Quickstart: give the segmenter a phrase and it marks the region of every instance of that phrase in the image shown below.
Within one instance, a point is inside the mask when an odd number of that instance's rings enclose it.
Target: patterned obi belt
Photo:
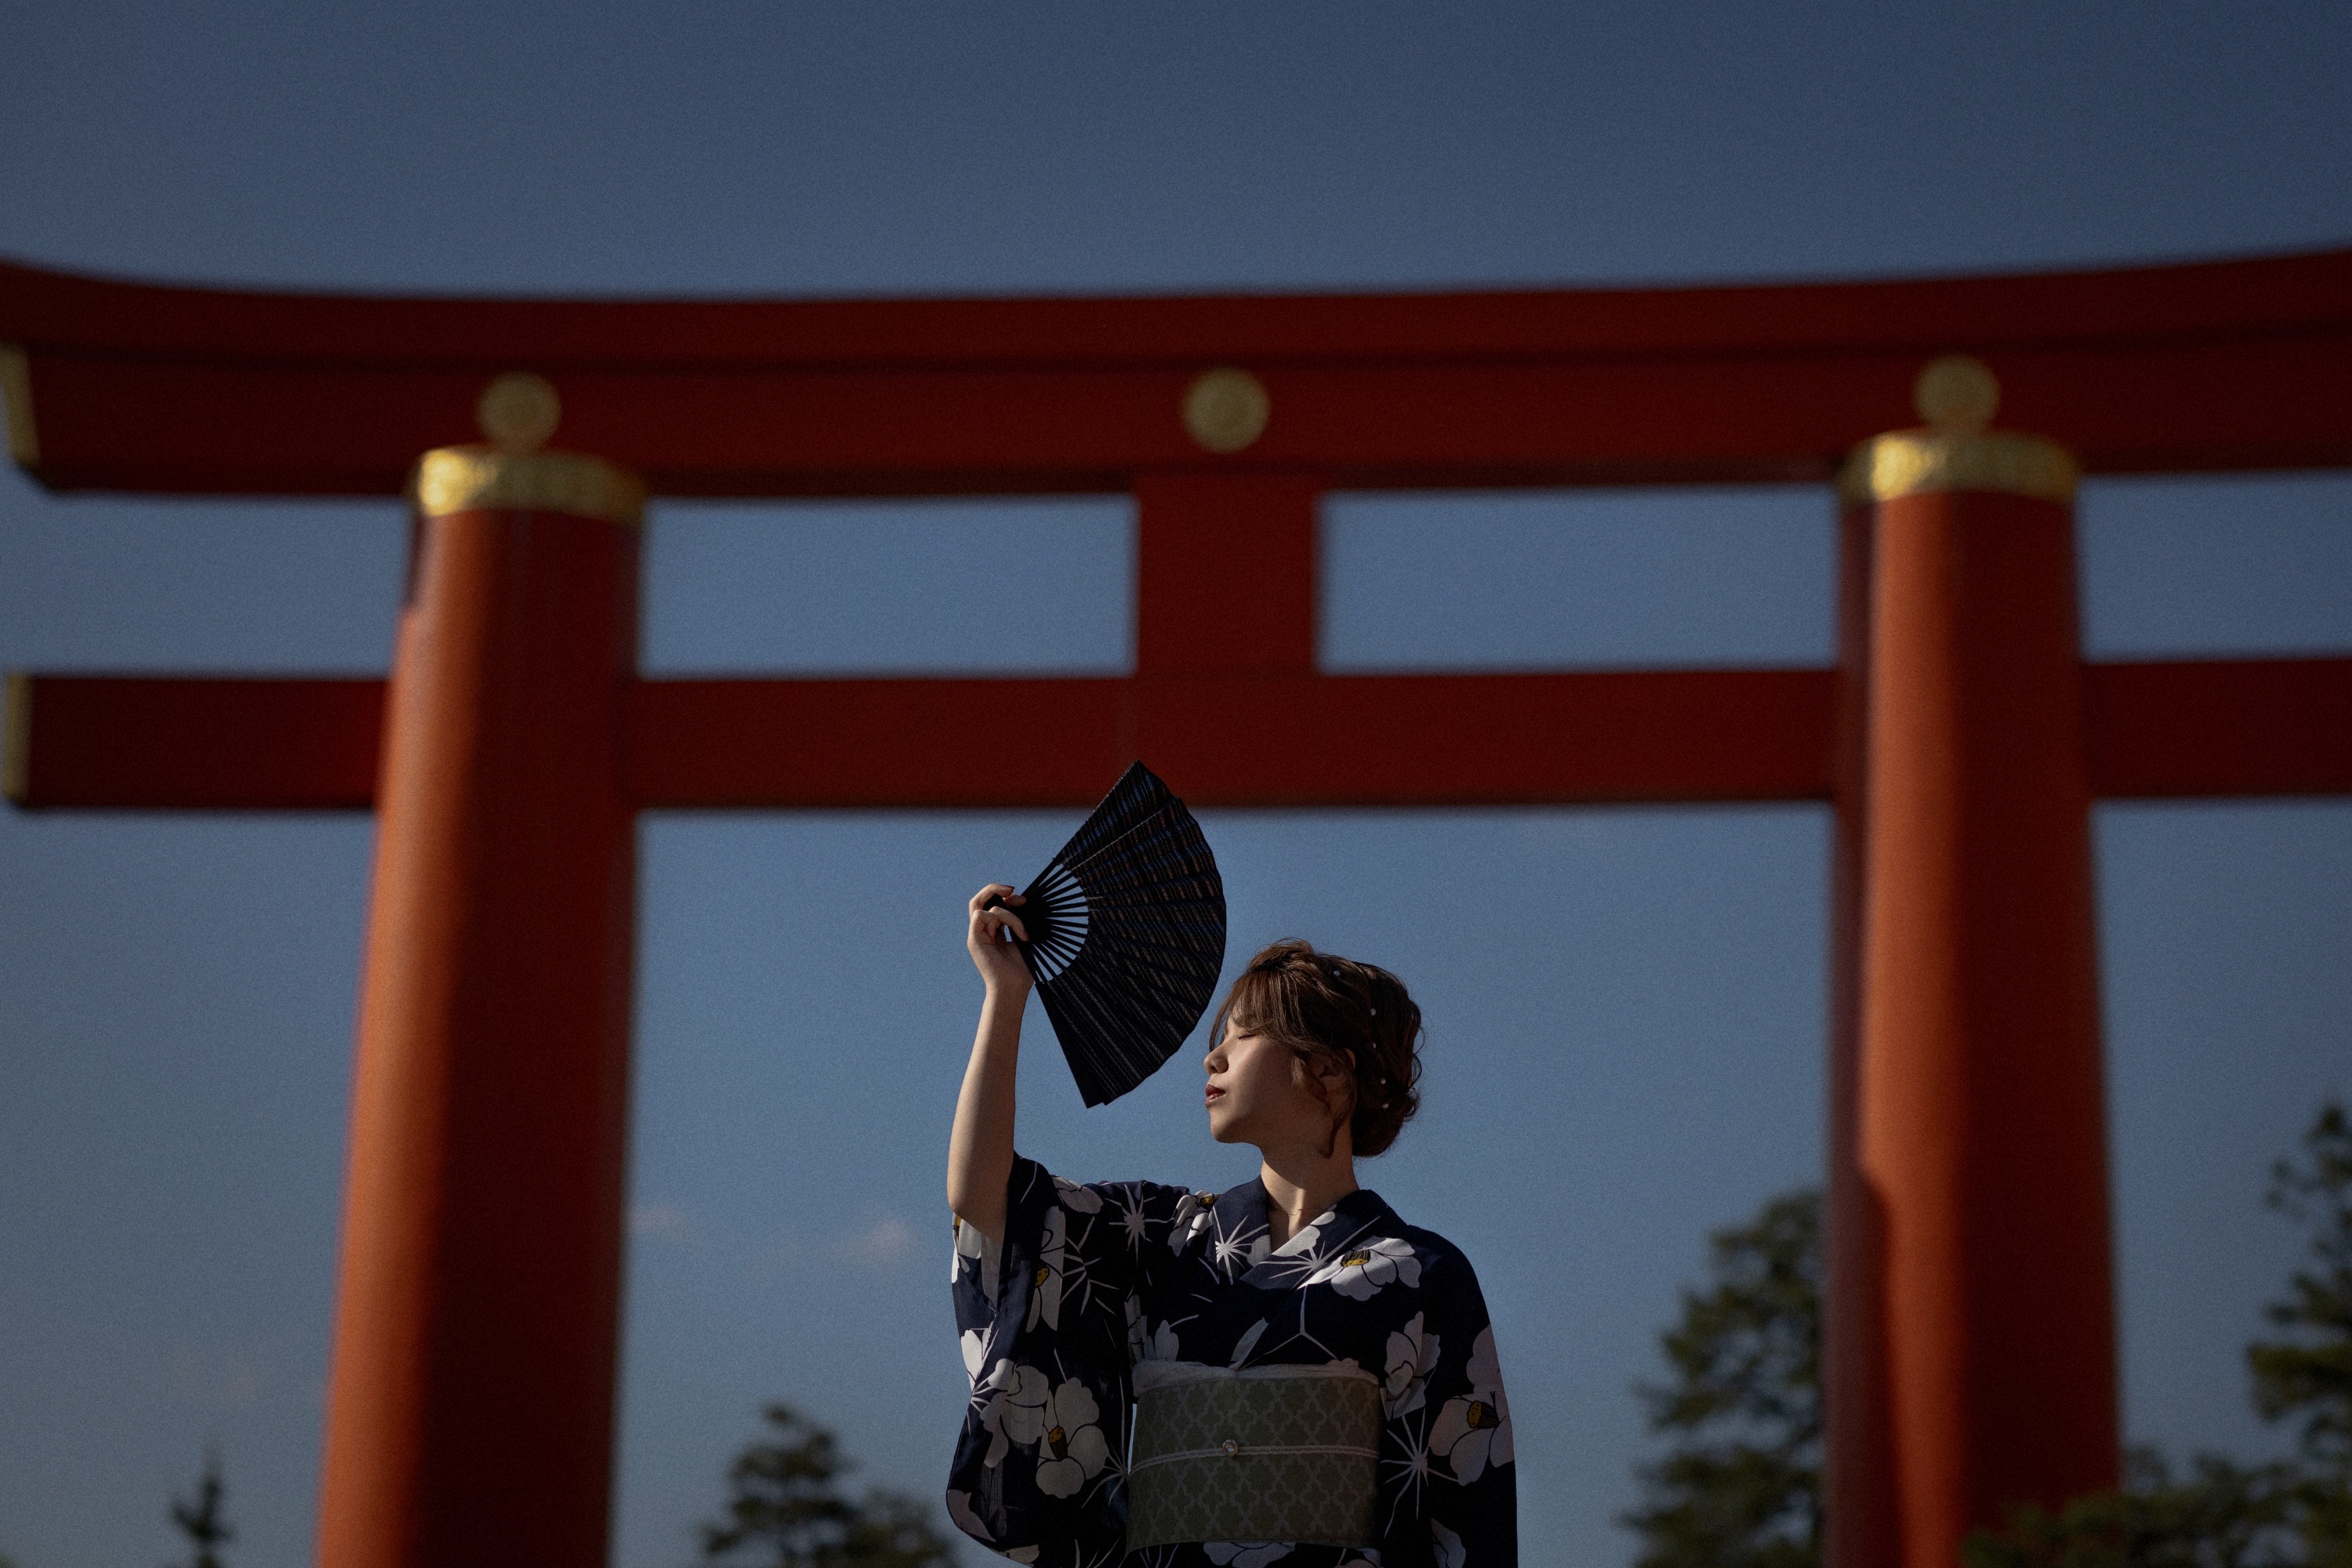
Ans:
[[[1370,1373],[1351,1365],[1276,1365],[1234,1370],[1182,1362],[1146,1361],[1135,1366],[1136,1418],[1129,1475],[1129,1517],[1127,1548],[1217,1541],[1322,1542],[1355,1546],[1375,1544],[1378,1448],[1382,1413],[1381,1383]]]

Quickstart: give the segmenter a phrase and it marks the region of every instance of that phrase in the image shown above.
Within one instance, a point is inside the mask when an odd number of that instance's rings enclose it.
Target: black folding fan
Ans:
[[[1156,775],[1138,761],[1027,889],[1017,912],[1030,938],[1019,947],[1087,1105],[1103,1105],[1133,1089],[1166,1062],[1207,1011],[1223,963],[1227,921],[1222,881],[1208,844],[1190,812]]]

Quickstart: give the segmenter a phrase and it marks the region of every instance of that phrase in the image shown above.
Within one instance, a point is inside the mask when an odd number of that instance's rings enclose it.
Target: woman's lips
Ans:
[[[1205,1096],[1205,1103],[1213,1103],[1223,1096],[1225,1091],[1213,1086],[1206,1088]]]

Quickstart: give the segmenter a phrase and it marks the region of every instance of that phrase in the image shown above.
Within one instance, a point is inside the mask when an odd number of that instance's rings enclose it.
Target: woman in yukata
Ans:
[[[1210,1135],[1261,1151],[1259,1176],[1221,1194],[1139,1181],[1076,1185],[1013,1152],[1015,1062],[1030,976],[1007,933],[1024,936],[1013,888],[992,884],[971,900],[967,945],[987,989],[952,1131],[947,1189],[955,1221],[953,1299],[971,1391],[954,1455],[946,1503],[961,1530],[1006,1557],[1044,1568],[1516,1568],[1513,1432],[1487,1312],[1469,1261],[1445,1239],[1407,1223],[1356,1178],[1354,1161],[1386,1150],[1418,1106],[1420,1012],[1396,976],[1287,941],[1255,956],[1215,1016],[1204,1064]]]

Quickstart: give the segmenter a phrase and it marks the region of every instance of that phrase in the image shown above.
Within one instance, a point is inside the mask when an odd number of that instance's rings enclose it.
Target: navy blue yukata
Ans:
[[[1405,1223],[1370,1190],[1352,1192],[1279,1247],[1270,1246],[1267,1193],[1259,1179],[1219,1194],[1139,1182],[1077,1185],[1017,1157],[1009,1184],[1006,1237],[998,1246],[959,1221],[952,1272],[954,1306],[971,1392],[954,1454],[946,1504],[963,1531],[1006,1557],[1045,1568],[1517,1568],[1513,1432],[1487,1311],[1468,1259],[1444,1238]],[[1383,1384],[1376,1546],[1279,1542],[1214,1542],[1127,1551],[1124,1463],[1135,1364],[1164,1358],[1223,1367],[1353,1363]]]

